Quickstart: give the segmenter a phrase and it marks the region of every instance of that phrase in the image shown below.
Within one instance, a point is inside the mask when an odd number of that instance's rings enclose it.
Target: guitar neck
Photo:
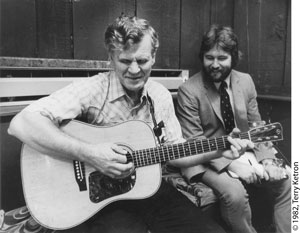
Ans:
[[[182,143],[169,145],[158,147],[139,150],[134,151],[131,155],[127,155],[129,160],[133,162],[136,167],[141,167],[173,160],[213,151],[222,150],[226,149],[230,147],[230,143],[228,141],[228,136],[221,136],[223,137],[208,139],[204,139],[189,141]],[[251,140],[249,135],[248,132],[239,134],[239,138]]]

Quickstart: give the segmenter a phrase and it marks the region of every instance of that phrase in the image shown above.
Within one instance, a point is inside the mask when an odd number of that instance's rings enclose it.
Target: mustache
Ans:
[[[207,70],[212,71],[222,71],[222,68],[219,67],[217,68],[212,67]]]
[[[205,76],[211,80],[216,81],[220,81],[225,80],[228,75],[230,74],[232,69],[228,67],[229,68],[224,68],[220,67],[216,68],[208,67],[203,67],[203,70],[202,70]]]

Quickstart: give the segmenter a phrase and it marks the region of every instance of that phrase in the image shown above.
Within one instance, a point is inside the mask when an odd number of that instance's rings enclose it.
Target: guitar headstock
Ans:
[[[282,127],[280,123],[276,122],[276,123],[269,124],[267,125],[254,128],[248,131],[250,138],[252,142],[257,143],[271,141],[278,141],[283,140],[283,132]]]

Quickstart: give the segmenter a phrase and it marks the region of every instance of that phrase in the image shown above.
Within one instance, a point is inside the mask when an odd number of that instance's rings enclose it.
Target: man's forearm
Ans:
[[[175,160],[168,162],[172,165],[180,168],[184,168],[197,165],[203,163],[205,163],[217,158],[219,158],[223,155],[218,151],[213,151],[215,152],[210,152],[196,155],[188,157]]]
[[[41,153],[53,156],[62,156],[66,158],[77,159],[84,159],[88,154],[88,148],[86,143],[80,141],[62,132],[51,120],[37,112],[32,113],[30,112],[21,112],[12,120],[9,128],[8,133],[16,137],[28,145]]]

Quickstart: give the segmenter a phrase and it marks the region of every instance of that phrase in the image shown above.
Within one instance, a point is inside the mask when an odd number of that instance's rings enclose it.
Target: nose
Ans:
[[[136,61],[133,61],[130,65],[128,69],[128,72],[132,74],[135,74],[140,72],[140,68]]]
[[[219,63],[217,59],[214,59],[212,65],[210,66],[214,69],[218,69],[219,67]]]

